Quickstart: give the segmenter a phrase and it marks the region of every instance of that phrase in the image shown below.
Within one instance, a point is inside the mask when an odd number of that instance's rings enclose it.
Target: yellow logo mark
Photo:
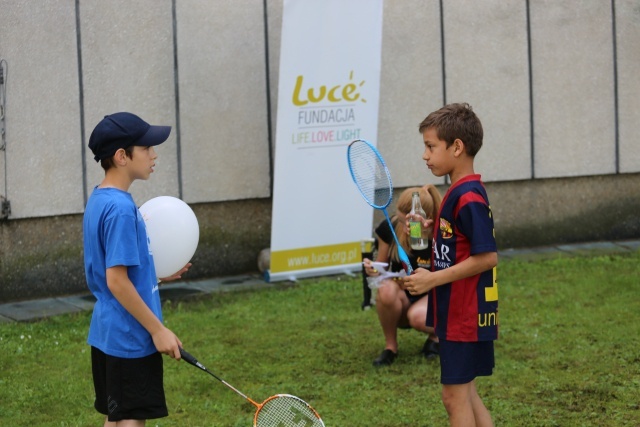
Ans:
[[[497,273],[497,269],[495,266],[493,269],[493,283],[492,287],[486,288],[485,289],[485,301],[489,302],[492,301],[498,301],[498,292]]]
[[[479,327],[483,327],[494,326],[499,324],[498,314],[497,312],[494,312],[490,313],[479,313],[478,316],[478,325]]]
[[[448,221],[442,218],[440,218],[440,226],[439,226],[442,237],[445,239],[451,238],[453,235],[453,233],[451,225]]]
[[[359,100],[366,104],[366,99],[360,97],[360,94],[357,89],[364,86],[365,82],[363,79],[358,85],[351,82],[341,85],[336,85],[327,90],[327,85],[321,85],[317,90],[312,87],[308,88],[306,92],[306,98],[302,98],[304,78],[302,74],[296,78],[296,82],[292,97],[293,104],[297,106],[302,106],[311,103],[319,103],[326,99],[330,102],[335,103],[343,101],[352,102]],[[349,75],[349,80],[353,80],[353,70]]]

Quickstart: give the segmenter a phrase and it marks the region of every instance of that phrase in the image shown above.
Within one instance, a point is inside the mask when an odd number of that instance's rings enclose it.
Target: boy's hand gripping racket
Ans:
[[[407,275],[411,275],[413,271],[408,257],[398,240],[386,209],[392,200],[393,188],[390,173],[381,155],[376,148],[366,141],[362,140],[354,140],[349,144],[347,155],[349,168],[352,178],[366,202],[373,207],[377,209],[382,210],[388,223],[397,247],[398,256]]]
[[[324,427],[324,424],[317,412],[307,403],[298,397],[286,394],[278,394],[270,397],[261,403],[257,403],[216,375],[210,371],[204,366],[193,356],[184,350],[180,349],[182,359],[212,376],[233,391],[255,406],[257,409],[254,416],[253,427]]]

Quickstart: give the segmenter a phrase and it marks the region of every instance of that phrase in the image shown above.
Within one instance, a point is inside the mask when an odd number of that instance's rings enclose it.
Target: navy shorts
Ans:
[[[427,295],[427,293],[425,293],[418,295],[412,295],[409,291],[405,290],[405,293],[410,303],[411,304],[415,303],[423,297]]]
[[[441,383],[450,385],[457,384],[467,384],[473,380],[478,376],[491,376],[495,365],[494,350],[494,341],[466,342],[460,342],[450,341],[439,339],[439,353],[441,368]]]
[[[107,355],[95,347],[91,347],[92,369],[96,398],[94,406],[98,412],[108,416],[108,421],[135,420],[144,420],[164,417],[168,415],[163,385],[163,361],[161,353],[155,353],[147,357],[127,359]]]

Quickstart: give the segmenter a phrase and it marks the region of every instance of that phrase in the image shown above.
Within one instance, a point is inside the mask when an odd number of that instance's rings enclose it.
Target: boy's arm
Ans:
[[[473,255],[458,264],[456,264],[449,268],[433,272],[420,268],[415,270],[414,274],[405,277],[404,282],[405,288],[413,295],[418,295],[433,289],[434,287],[449,283],[482,273],[482,272],[493,269],[497,265],[498,259],[497,252],[487,252]]]
[[[106,269],[107,286],[117,300],[151,335],[156,349],[160,352],[178,360],[180,359],[180,347],[183,345],[174,333],[163,325],[162,323],[145,303],[140,296],[128,276],[126,266],[117,266]]]

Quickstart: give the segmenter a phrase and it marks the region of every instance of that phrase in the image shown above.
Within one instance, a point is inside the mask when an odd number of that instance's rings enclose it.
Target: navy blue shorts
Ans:
[[[494,341],[466,342],[458,342],[439,339],[439,353],[441,368],[441,384],[467,384],[473,380],[478,376],[491,376],[495,365],[494,350]]]
[[[405,294],[406,294],[408,299],[410,303],[411,304],[415,303],[423,297],[427,295],[428,294],[424,293],[419,295],[413,295],[407,291],[405,289]]]
[[[144,420],[164,417],[168,415],[163,385],[163,361],[161,353],[155,353],[147,357],[127,359],[107,355],[95,347],[91,347],[93,380],[96,397],[94,406],[98,412],[108,416],[108,421],[135,420]]]

